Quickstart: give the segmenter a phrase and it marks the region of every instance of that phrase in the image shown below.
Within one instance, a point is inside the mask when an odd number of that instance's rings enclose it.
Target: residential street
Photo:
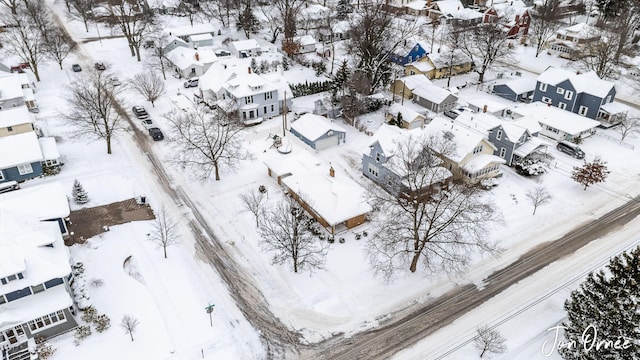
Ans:
[[[415,304],[391,314],[376,328],[347,338],[342,334],[311,345],[301,343],[302,335],[297,331],[289,328],[271,312],[268,302],[252,277],[228,252],[216,229],[212,228],[187,189],[175,185],[162,163],[154,154],[152,142],[146,134],[136,127],[124,108],[120,107],[121,115],[128,121],[133,133],[132,139],[140,150],[140,155],[135,158],[145,161],[140,167],[149,173],[148,178],[156,179],[156,186],[162,190],[168,199],[172,199],[174,207],[193,215],[180,220],[187,222],[197,244],[196,252],[200,259],[206,260],[225,282],[238,307],[247,319],[262,335],[262,340],[269,358],[310,359],[380,359],[392,357],[397,351],[409,347],[515,284],[525,279],[546,266],[573,253],[593,241],[615,231],[640,215],[640,201],[636,198],[630,200],[624,205],[590,223],[582,224],[560,239],[550,239],[525,254],[508,266],[486,278],[482,289],[472,284],[462,285],[444,295],[426,303]],[[91,59],[91,54],[83,52],[81,45],[77,51],[90,65],[95,59]],[[92,39],[73,39],[80,44]],[[64,29],[63,22],[56,16],[57,24]],[[122,142],[129,141],[123,137]]]

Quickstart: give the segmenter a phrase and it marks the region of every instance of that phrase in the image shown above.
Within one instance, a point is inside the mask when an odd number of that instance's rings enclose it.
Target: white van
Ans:
[[[14,181],[7,181],[9,182],[0,183],[0,193],[3,193],[12,191],[20,189],[18,182]]]

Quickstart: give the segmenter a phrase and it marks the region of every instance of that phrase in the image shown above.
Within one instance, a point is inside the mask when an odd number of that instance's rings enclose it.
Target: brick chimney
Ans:
[[[335,177],[335,171],[333,167],[331,166],[330,165],[329,174],[331,177]]]
[[[483,113],[486,113],[488,109],[488,107],[489,106],[485,105],[483,107]]]
[[[248,67],[248,73],[251,74],[251,67]]]
[[[195,54],[195,60],[198,61],[200,60],[199,54],[197,51]]]

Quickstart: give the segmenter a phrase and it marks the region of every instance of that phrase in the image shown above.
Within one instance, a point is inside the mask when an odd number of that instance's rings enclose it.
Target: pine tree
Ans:
[[[242,12],[239,12],[238,17],[236,24],[237,30],[243,30],[248,40],[251,33],[257,33],[260,28],[260,23],[253,13],[253,11],[250,2],[247,2]]]
[[[583,185],[585,190],[590,186],[597,183],[604,182],[610,172],[607,167],[607,163],[596,157],[593,162],[589,163],[585,161],[582,167],[573,167],[572,178],[573,180]]]
[[[350,76],[350,72],[346,58],[342,62],[340,66],[336,72],[333,77],[333,83],[332,92],[336,97],[338,94],[338,90],[340,93],[340,95],[344,95],[344,89],[347,84],[348,80]]]
[[[72,192],[72,196],[76,204],[84,204],[88,202],[89,200],[87,192],[85,191],[80,183],[76,178],[74,181]]]
[[[339,20],[345,20],[347,17],[349,13],[353,11],[349,2],[349,0],[339,0],[337,5],[336,8],[336,18]]]
[[[251,61],[250,65],[252,72],[257,73],[255,74],[260,74],[259,69],[257,62],[255,58],[252,58]]]
[[[567,321],[563,323],[566,341],[573,346],[563,346],[560,352],[564,359],[587,360],[628,360],[640,358],[640,348],[635,344],[640,337],[640,313],[637,306],[640,296],[640,246],[634,250],[611,259],[606,271],[602,270],[589,274],[585,282],[581,284],[579,289],[572,292],[571,296],[565,303],[565,309],[567,313]],[[614,346],[617,340],[618,344]]]

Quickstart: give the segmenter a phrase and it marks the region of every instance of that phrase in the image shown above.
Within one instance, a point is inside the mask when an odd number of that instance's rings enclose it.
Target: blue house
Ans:
[[[518,78],[516,79],[512,79],[493,85],[492,93],[503,98],[516,102],[526,102],[531,101],[531,96],[533,95],[536,84],[535,80],[527,78]]]
[[[290,128],[290,132],[312,148],[316,150],[321,150],[344,143],[346,139],[346,130],[335,122],[325,117],[314,114],[308,113],[303,115],[291,124]]]
[[[417,61],[424,58],[428,55],[427,49],[429,48],[427,43],[423,41],[412,41],[404,40],[403,44],[397,47],[395,51],[391,55],[390,53],[389,61],[400,65],[404,65],[411,62]]]
[[[42,175],[42,162],[44,159],[36,133],[33,131],[24,133],[0,137],[0,183],[10,181],[22,181],[38,177]]]
[[[606,118],[607,112],[601,109],[601,107],[614,101],[616,93],[614,83],[600,79],[594,72],[579,74],[562,69],[550,67],[536,78],[536,85],[533,96],[533,101],[539,101],[577,114],[591,119],[598,120]]]

